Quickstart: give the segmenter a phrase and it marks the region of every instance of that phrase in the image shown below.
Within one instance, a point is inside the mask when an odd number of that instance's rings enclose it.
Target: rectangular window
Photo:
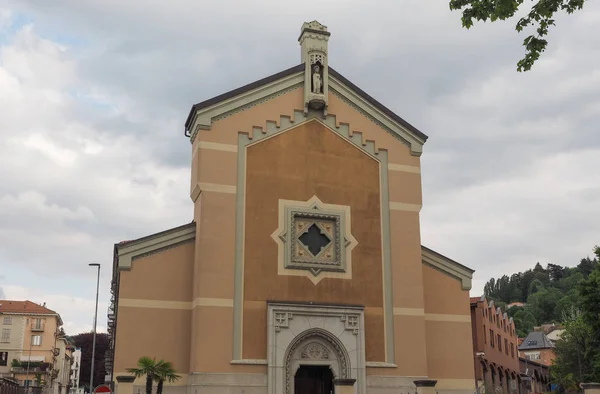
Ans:
[[[41,335],[32,335],[31,337],[31,341],[32,345],[36,346],[40,346],[42,341],[42,339]]]
[[[504,346],[506,355],[508,355],[509,348],[508,347],[508,343],[507,339],[504,339]]]
[[[511,357],[513,358],[515,357],[514,350],[514,345],[515,344],[511,343]]]
[[[36,318],[32,319],[32,329],[34,329],[38,330],[43,329],[43,322],[41,318]]]
[[[484,330],[483,330],[484,332],[484,344],[487,343],[487,335],[485,335],[486,331],[487,333],[486,325],[484,325]]]
[[[502,340],[500,334],[497,334],[497,338],[498,348],[499,351],[502,351]]]
[[[6,328],[5,327],[2,331],[1,335],[0,342],[5,343],[9,343],[10,341],[10,336],[11,330]]]
[[[534,353],[526,353],[526,358],[529,360],[539,360],[540,358],[540,352],[536,352]]]
[[[0,352],[0,366],[7,366],[8,364],[8,352]]]
[[[490,329],[490,343],[491,347],[494,347],[494,334],[493,330]]]
[[[12,325],[12,317],[4,317],[3,320],[3,324],[6,325]]]

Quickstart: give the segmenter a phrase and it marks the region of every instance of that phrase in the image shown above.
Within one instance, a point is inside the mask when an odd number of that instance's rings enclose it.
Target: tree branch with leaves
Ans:
[[[570,14],[583,8],[585,0],[533,0],[534,4],[526,16],[520,18],[515,27],[516,31],[520,33],[528,26],[535,26],[535,32],[524,39],[523,45],[526,50],[525,56],[517,64],[518,72],[529,71],[547,47],[548,42],[546,38],[550,27],[555,25],[555,14],[562,12]],[[462,26],[468,29],[472,27],[475,21],[489,21],[494,22],[500,20],[504,21],[514,16],[523,4],[525,0],[450,0],[449,6],[451,10],[462,10]]]

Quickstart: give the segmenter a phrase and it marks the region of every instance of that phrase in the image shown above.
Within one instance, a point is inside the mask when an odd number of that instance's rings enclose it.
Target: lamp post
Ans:
[[[94,366],[95,356],[96,334],[97,318],[98,302],[99,288],[100,268],[100,264],[96,263],[90,263],[89,266],[97,267],[97,289],[96,294],[95,309],[93,329],[93,337],[92,356],[91,361],[90,384],[90,389],[89,393],[91,394],[93,389]]]
[[[30,340],[29,351],[28,362],[27,366],[25,384],[27,394],[30,390],[29,375],[30,368],[31,358],[32,347],[33,335],[30,334]]]

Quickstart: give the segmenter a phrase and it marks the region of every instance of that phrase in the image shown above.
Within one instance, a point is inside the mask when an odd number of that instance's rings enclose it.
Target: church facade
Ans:
[[[129,392],[126,369],[135,366],[139,357],[148,356],[171,361],[182,378],[164,388],[166,393],[326,394],[333,393],[411,393],[435,390],[440,393],[471,393],[475,392],[469,294],[473,270],[421,245],[419,213],[422,206],[420,158],[427,136],[350,82],[328,64],[329,31],[316,21],[303,24],[300,37],[301,64],[193,106],[184,127],[192,146],[190,197],[194,205],[194,221],[173,229],[115,245],[112,291],[113,297],[109,320],[111,346],[106,363],[118,394]],[[142,379],[133,383],[136,391],[144,392]]]

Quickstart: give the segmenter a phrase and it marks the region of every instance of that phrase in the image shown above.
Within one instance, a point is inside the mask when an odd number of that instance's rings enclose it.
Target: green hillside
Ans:
[[[510,276],[506,275],[496,279],[492,278],[484,285],[484,293],[487,298],[493,300],[504,309],[506,305],[515,302],[525,303],[525,307],[514,306],[507,309],[507,313],[514,319],[520,337],[524,337],[536,326],[548,323],[563,323],[577,304],[578,294],[577,285],[589,277],[594,268],[599,265],[598,258],[584,257],[576,267],[565,267],[553,264],[547,264],[546,269],[538,262],[533,269],[513,274]]]
[[[600,247],[596,246],[594,250],[595,255],[593,259],[586,257],[575,267],[564,267],[553,264],[547,264],[546,269],[538,262],[533,269],[488,281],[484,288],[485,295],[502,307],[514,302],[525,303],[524,307],[514,305],[506,311],[514,320],[519,336],[524,337],[538,325],[549,323],[559,323],[566,327],[559,340],[555,342],[556,359],[550,369],[552,382],[558,384],[561,392],[576,390],[580,382],[600,381]]]

